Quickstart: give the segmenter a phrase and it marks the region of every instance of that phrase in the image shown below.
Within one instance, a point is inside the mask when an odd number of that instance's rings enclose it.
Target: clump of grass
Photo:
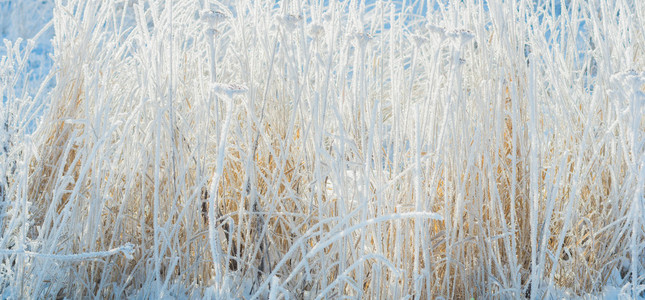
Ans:
[[[625,295],[638,297],[643,283],[643,199],[645,147],[643,42],[640,3],[600,1],[480,3],[473,1],[449,3],[275,3],[271,1],[165,1],[68,1],[57,2],[54,10],[55,88],[47,95],[48,105],[34,133],[17,130],[32,120],[19,118],[36,99],[25,100],[8,93],[3,106],[3,144],[16,150],[3,150],[1,187],[2,221],[0,293],[37,297],[89,297],[334,298],[344,296],[366,298],[464,298],[469,297],[535,298],[598,294],[608,285],[621,286]],[[14,87],[3,80],[3,91]]]

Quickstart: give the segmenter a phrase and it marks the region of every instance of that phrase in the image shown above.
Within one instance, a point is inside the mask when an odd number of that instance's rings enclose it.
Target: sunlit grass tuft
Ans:
[[[275,3],[271,1],[98,1],[57,1],[54,12],[54,87],[48,95],[17,96],[11,80],[2,80],[2,145],[0,190],[2,233],[0,240],[0,293],[17,297],[266,298],[367,298],[371,299],[430,298],[539,298],[599,295],[608,286],[621,287],[624,297],[642,296],[644,266],[643,191],[645,184],[645,72],[645,38],[642,34],[644,4],[638,1],[517,1],[484,4],[474,1],[406,5],[392,2]],[[14,49],[0,67],[8,75],[29,50]],[[24,130],[34,119],[40,119],[35,132]],[[34,105],[46,98],[47,110]]]

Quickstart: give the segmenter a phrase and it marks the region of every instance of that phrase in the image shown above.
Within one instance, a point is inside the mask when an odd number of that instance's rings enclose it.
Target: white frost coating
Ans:
[[[581,297],[612,287],[623,287],[619,297],[634,298],[643,284],[643,185],[645,93],[641,47],[645,42],[638,13],[645,10],[644,1],[570,1],[560,16],[547,1],[494,1],[485,6],[475,0],[439,2],[426,8],[427,1],[348,1],[195,0],[191,1],[50,0],[44,7],[39,0],[0,1],[2,34],[11,42],[0,48],[0,93],[3,100],[0,112],[0,250],[0,293],[13,298],[36,297],[98,297],[246,299],[260,289],[258,298],[300,298],[523,298],[529,292],[541,299]],[[52,23],[57,33],[31,43],[39,8],[56,6]],[[124,259],[128,251],[99,258],[126,243],[137,241],[132,261]],[[443,222],[404,214],[437,211]],[[54,72],[44,60],[51,52]],[[53,47],[38,47],[53,38]],[[59,277],[71,283],[67,286],[56,282]]]
[[[204,9],[199,12],[199,15],[202,21],[206,23],[213,28],[222,23],[226,21],[230,18],[230,14],[226,12],[219,10]]]
[[[134,249],[134,244],[130,243],[126,243],[125,245],[107,251],[93,252],[89,252],[74,254],[45,254],[34,252],[28,251],[12,250],[8,250],[4,249],[0,250],[0,255],[5,255],[24,254],[28,256],[37,258],[42,259],[50,259],[62,261],[73,262],[84,261],[94,259],[102,258],[115,255],[121,253],[125,256],[126,259],[133,259]]]
[[[232,95],[235,93],[241,93],[246,91],[246,87],[238,85],[228,85],[215,83],[214,86],[214,91],[227,95],[225,119],[217,149],[217,162],[215,172],[214,172],[209,190],[210,194],[208,201],[211,208],[208,212],[208,217],[209,241],[211,253],[214,263],[216,276],[215,280],[219,287],[222,283],[222,269],[220,264],[222,255],[220,245],[219,235],[216,224],[215,206],[217,208],[216,198],[219,191],[220,181],[222,177],[227,144],[227,139],[232,113],[233,106]]]
[[[428,31],[437,35],[442,39],[450,38],[459,42],[459,43],[464,44],[474,39],[475,37],[474,33],[470,30],[465,29],[461,28],[453,29],[447,29],[444,27],[431,24],[426,24],[426,28]]]
[[[294,31],[302,20],[303,19],[301,15],[287,14],[279,16],[276,16],[276,20],[281,24],[287,29],[290,31]]]
[[[212,84],[212,88],[214,92],[222,96],[226,96],[230,98],[231,98],[236,95],[240,95],[245,93],[249,90],[248,89],[245,85],[232,83],[234,84],[213,83],[215,84]]]
[[[631,88],[635,90],[641,90],[645,84],[645,72],[639,72],[633,69],[629,69],[631,70],[616,73],[611,76],[611,80],[612,80],[614,84],[621,85],[625,87]]]
[[[321,25],[317,23],[312,23],[309,27],[309,33],[312,37],[317,38],[319,38],[324,35],[324,27]]]
[[[455,30],[447,31],[446,36],[450,38],[457,39],[460,43],[464,44],[474,39],[474,34],[472,31],[464,29],[459,29]]]
[[[280,288],[279,289],[280,283],[280,279],[278,276],[274,276],[271,280],[271,286],[268,300],[278,300]]]
[[[347,236],[353,232],[370,225],[393,220],[406,219],[424,219],[441,221],[443,218],[440,214],[427,212],[413,212],[409,213],[392,214],[366,220],[367,221],[355,225],[334,234],[324,239],[309,251],[304,259],[299,262],[290,275],[284,282],[289,282],[296,272],[305,266],[308,258],[313,256],[324,249],[328,246],[340,239]],[[275,276],[282,265],[288,261],[291,253],[297,249],[304,240],[299,239],[291,249],[274,268],[274,271],[268,276]],[[265,280],[263,284],[259,287],[257,291],[250,299],[257,299],[266,288],[270,282],[269,280]]]
[[[353,39],[354,39],[359,47],[364,48],[367,44],[373,40],[373,35],[367,32],[357,31],[352,34]]]
[[[206,37],[207,36],[212,39],[218,35],[219,35],[219,31],[217,29],[211,28],[209,28],[205,30]]]
[[[417,48],[422,46],[430,40],[423,35],[417,34],[413,36],[412,35],[412,40]]]
[[[432,24],[427,24],[426,27],[429,31],[438,35],[441,37],[445,37],[446,33],[446,29],[445,28],[441,26],[437,26]]]

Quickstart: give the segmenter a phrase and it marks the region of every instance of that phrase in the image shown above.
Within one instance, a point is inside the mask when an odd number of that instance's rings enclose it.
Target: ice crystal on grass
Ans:
[[[240,95],[245,93],[249,90],[248,89],[245,85],[234,83],[229,84],[219,83],[213,83],[212,86],[214,92],[221,95],[225,95],[231,98],[236,95]]]
[[[312,37],[317,38],[319,38],[324,35],[324,27],[321,25],[317,23],[314,23],[309,26],[309,33]]]
[[[463,29],[458,29],[456,30],[451,30],[447,32],[446,31],[446,36],[457,40],[462,44],[464,44],[474,39],[475,37],[474,33],[472,31]]]
[[[363,48],[367,46],[369,42],[370,42],[374,39],[373,35],[367,32],[357,31],[358,32],[354,32],[351,36],[355,41],[358,47]]]
[[[209,28],[205,30],[205,34],[208,38],[212,39],[218,36],[219,35],[219,31],[216,29],[213,28]]]
[[[224,22],[230,18],[230,15],[224,11],[218,10],[204,9],[206,10],[201,10],[199,13],[200,18],[205,22],[211,26],[212,28],[216,28],[219,24]]]
[[[431,24],[427,24],[426,27],[429,31],[437,35],[442,38],[445,38],[446,36],[446,30],[444,27],[438,26]]]
[[[288,31],[292,31],[296,29],[298,25],[302,20],[302,15],[286,14],[282,15],[276,16],[277,21],[285,27]]]
[[[615,84],[620,85],[631,90],[636,91],[642,90],[645,86],[645,72],[639,72],[633,69],[629,69],[631,70],[616,73],[611,76],[611,79]]]
[[[412,40],[417,48],[419,48],[429,41],[426,37],[422,35],[417,34],[412,36]]]

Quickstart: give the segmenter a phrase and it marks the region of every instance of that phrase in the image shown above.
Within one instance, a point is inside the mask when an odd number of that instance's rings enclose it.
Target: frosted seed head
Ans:
[[[225,12],[218,10],[217,10],[206,9],[199,12],[200,17],[203,22],[207,23],[210,27],[215,27],[221,23],[225,22],[228,18],[229,20],[229,15]]]
[[[635,70],[631,69],[623,72],[618,72],[611,76],[611,80],[614,85],[621,86],[627,91],[633,91],[635,92],[643,90],[645,83],[645,72],[638,72]]]
[[[213,38],[219,35],[219,31],[213,28],[207,28],[205,32],[206,36],[210,38]]]
[[[462,44],[464,44],[474,39],[474,33],[471,31],[463,29],[458,29],[456,30],[452,30],[448,32],[447,31],[447,36],[451,38],[456,39]]]
[[[302,20],[302,16],[298,15],[288,14],[282,17],[285,22],[296,23],[300,22]]]
[[[414,35],[412,38],[413,43],[414,41],[415,46],[419,48],[420,47],[424,45],[428,40],[426,37],[419,35]]]
[[[359,46],[361,47],[365,47],[373,38],[373,37],[370,33],[364,32],[355,32],[355,33],[351,35]]]
[[[295,29],[301,21],[302,20],[302,16],[298,15],[288,14],[285,15],[276,17],[277,21],[281,24],[287,29],[291,31]]]
[[[428,30],[429,31],[437,35],[442,38],[442,39],[446,37],[446,29],[443,27],[430,24],[427,24],[426,27]]]
[[[324,27],[316,23],[309,25],[309,33],[313,38],[317,38],[321,37],[324,33]]]
[[[633,88],[638,89],[642,88],[640,87],[645,84],[645,72],[638,72],[632,69],[633,70],[630,70],[626,79],[627,79],[626,83],[630,84]]]
[[[213,90],[216,94],[225,95],[232,98],[235,95],[247,93],[248,89],[245,85],[233,83],[226,84],[224,83],[214,83],[212,86]]]

